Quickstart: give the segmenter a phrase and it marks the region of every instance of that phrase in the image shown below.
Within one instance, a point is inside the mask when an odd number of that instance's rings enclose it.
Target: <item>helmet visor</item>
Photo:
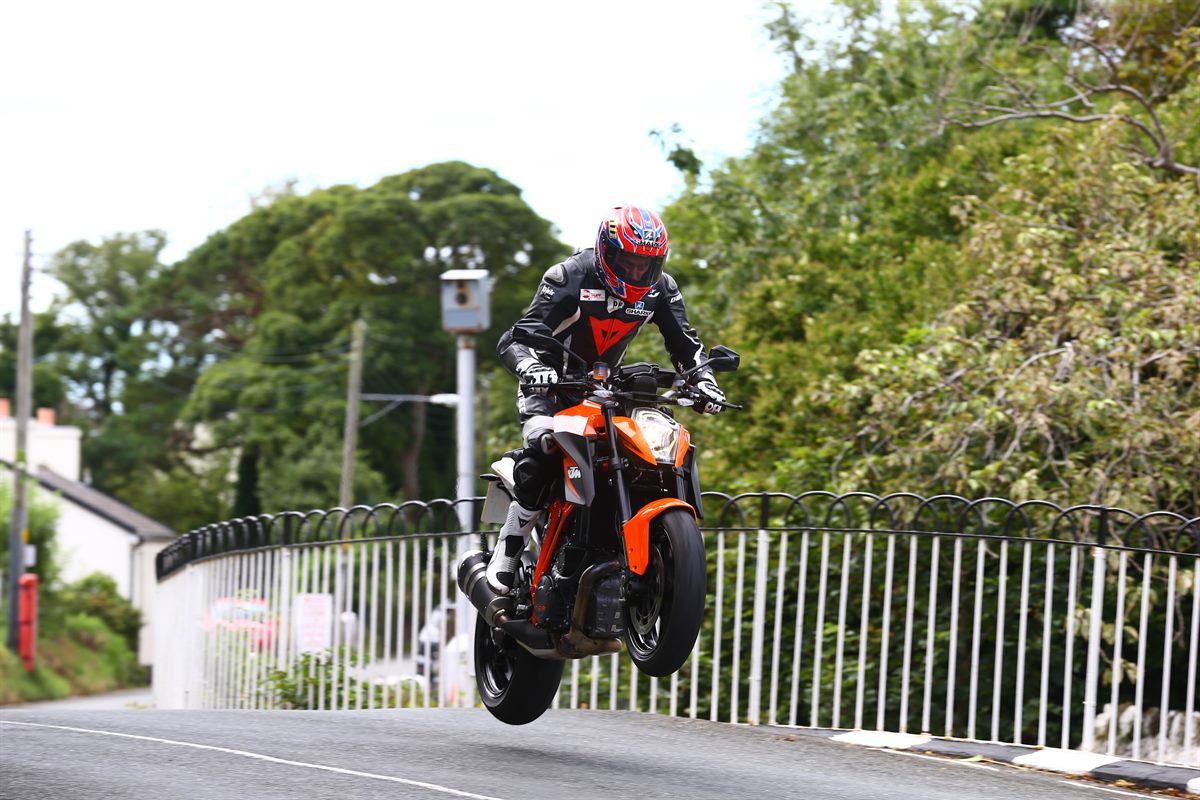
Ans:
[[[605,259],[612,272],[621,280],[630,285],[640,287],[650,287],[657,283],[662,274],[666,255],[653,256],[631,253],[604,242]]]

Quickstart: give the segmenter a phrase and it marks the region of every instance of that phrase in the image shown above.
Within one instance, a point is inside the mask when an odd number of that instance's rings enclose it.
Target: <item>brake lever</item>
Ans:
[[[660,396],[665,399],[669,398],[674,400],[676,404],[685,407],[691,407],[698,402],[715,403],[723,408],[735,410],[744,410],[744,406],[723,401],[718,401],[696,391],[692,397],[693,391],[676,398],[677,390],[692,389],[690,384],[682,383],[674,386]]]

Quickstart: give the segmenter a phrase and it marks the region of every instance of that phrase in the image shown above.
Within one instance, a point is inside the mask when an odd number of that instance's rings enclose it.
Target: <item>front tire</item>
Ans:
[[[540,659],[525,650],[510,636],[489,626],[480,615],[476,616],[474,658],[477,688],[485,706],[491,714],[501,721],[511,725],[524,725],[540,717],[551,704],[561,682],[564,666],[562,661]]]
[[[652,522],[650,537],[650,560],[645,573],[638,581],[641,591],[629,597],[626,608],[626,642],[631,658],[640,671],[655,678],[669,676],[681,668],[694,648],[702,622],[707,586],[707,569],[702,535],[694,517],[688,510],[676,508],[666,511]]]

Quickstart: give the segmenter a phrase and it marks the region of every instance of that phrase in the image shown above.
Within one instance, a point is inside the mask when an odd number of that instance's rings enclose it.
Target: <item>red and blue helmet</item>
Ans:
[[[595,249],[597,269],[600,277],[614,296],[631,303],[639,301],[660,279],[668,252],[668,233],[665,225],[656,213],[638,206],[620,206],[613,209],[602,221],[599,228]]]

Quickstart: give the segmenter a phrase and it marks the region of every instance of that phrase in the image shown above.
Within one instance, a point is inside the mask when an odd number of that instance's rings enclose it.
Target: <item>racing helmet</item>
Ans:
[[[595,248],[596,267],[600,277],[611,294],[630,304],[639,301],[660,279],[668,252],[668,234],[665,225],[658,215],[645,208],[633,205],[616,207],[603,219],[599,227]]]

